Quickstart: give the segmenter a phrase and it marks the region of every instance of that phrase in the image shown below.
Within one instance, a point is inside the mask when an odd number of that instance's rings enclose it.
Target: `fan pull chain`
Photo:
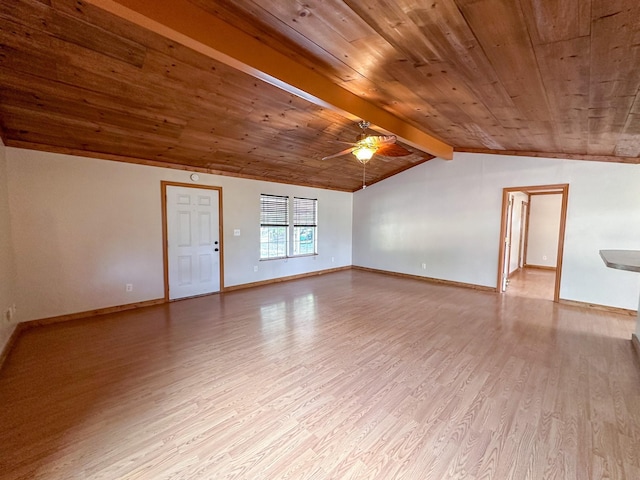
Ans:
[[[365,179],[366,177],[366,163],[367,162],[363,163],[363,187],[361,188],[365,189],[366,187]]]

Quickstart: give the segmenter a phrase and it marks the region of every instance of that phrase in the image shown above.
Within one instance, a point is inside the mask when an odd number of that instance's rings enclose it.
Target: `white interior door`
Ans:
[[[171,300],[216,292],[220,291],[220,243],[219,220],[219,190],[214,190],[168,185],[166,190],[167,240],[168,277],[169,299]]]

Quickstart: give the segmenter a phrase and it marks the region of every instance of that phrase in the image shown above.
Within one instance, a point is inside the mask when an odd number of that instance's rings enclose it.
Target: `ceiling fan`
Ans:
[[[365,132],[370,125],[370,122],[364,121],[360,121],[358,125],[362,131],[356,138],[356,142],[349,145],[353,145],[343,151],[321,158],[325,160],[352,153],[360,163],[365,164],[372,158],[374,154],[390,157],[397,157],[411,155],[410,151],[396,143],[397,138],[393,135],[388,136],[380,135],[369,135]]]

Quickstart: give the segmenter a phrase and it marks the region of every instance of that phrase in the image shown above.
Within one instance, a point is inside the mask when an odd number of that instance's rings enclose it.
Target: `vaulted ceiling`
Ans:
[[[361,187],[363,168],[351,154],[325,161],[321,158],[341,150],[358,134],[357,119],[368,116],[374,131],[395,134],[412,155],[401,157],[375,157],[366,165],[368,185],[437,156],[446,157],[447,147],[455,150],[640,163],[640,3],[636,0],[297,0],[3,0],[0,4],[0,135],[6,145],[343,190],[354,191]],[[176,10],[162,18],[160,4]],[[237,35],[223,29],[229,24]]]

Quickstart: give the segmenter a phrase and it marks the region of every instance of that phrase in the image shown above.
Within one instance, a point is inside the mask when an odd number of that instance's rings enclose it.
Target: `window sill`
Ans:
[[[266,261],[281,260],[285,260],[299,258],[310,257],[314,257],[319,255],[316,253],[314,254],[308,254],[289,256],[277,257],[269,258],[259,259],[260,262]]]

